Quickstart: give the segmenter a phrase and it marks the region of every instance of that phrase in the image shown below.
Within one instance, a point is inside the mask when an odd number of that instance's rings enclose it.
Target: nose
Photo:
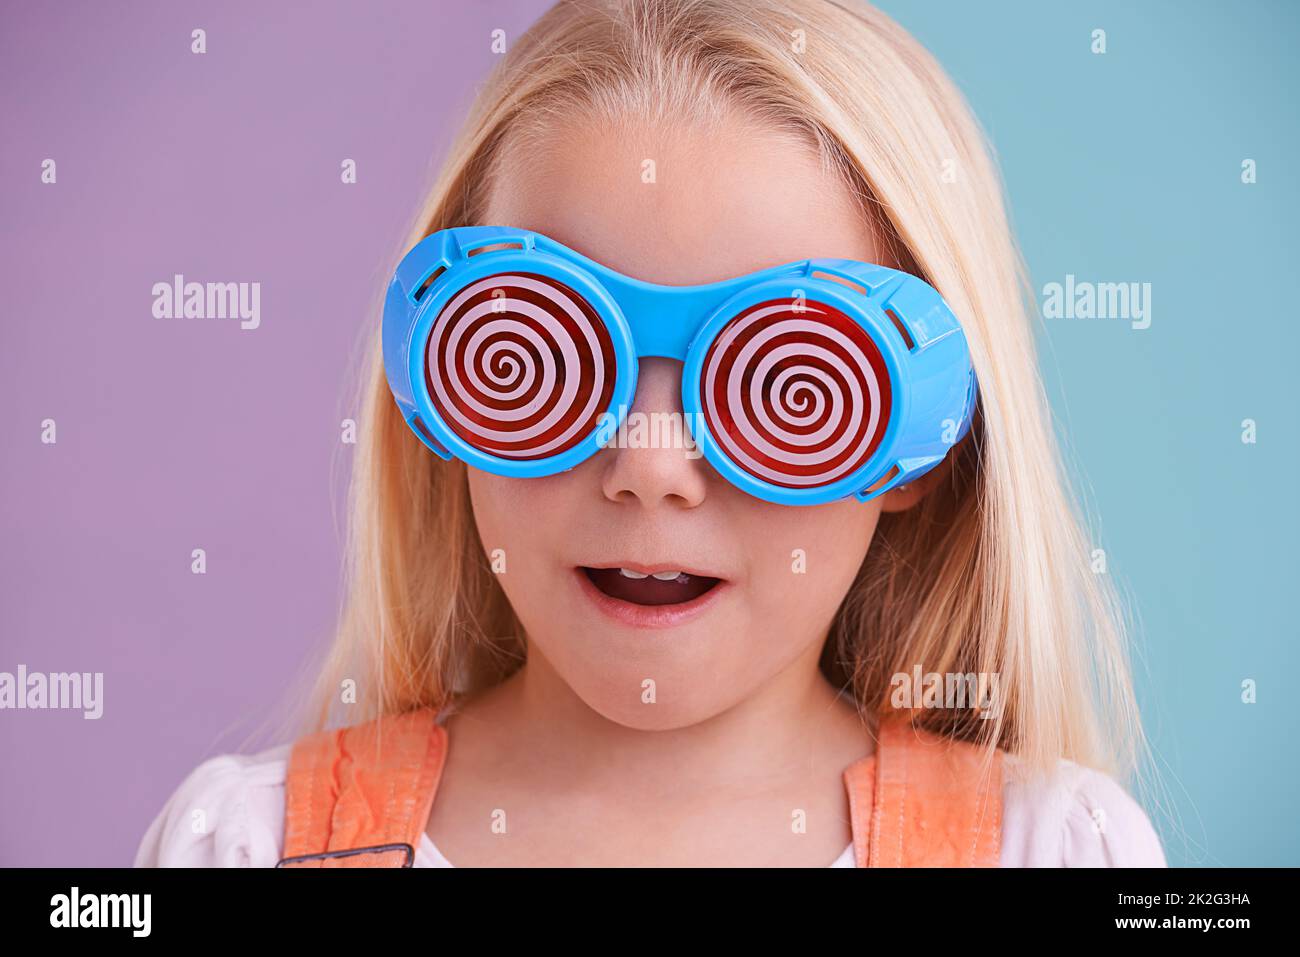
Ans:
[[[647,357],[639,362],[637,392],[624,424],[608,447],[597,457],[603,460],[602,492],[609,501],[653,508],[663,505],[685,508],[696,508],[705,501],[709,467],[694,445],[680,402],[682,364],[669,359]]]

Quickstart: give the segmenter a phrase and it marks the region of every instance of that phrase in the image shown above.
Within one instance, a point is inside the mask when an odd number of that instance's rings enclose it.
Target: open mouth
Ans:
[[[596,568],[584,566],[580,569],[597,589],[609,598],[637,605],[650,606],[677,605],[692,602],[704,595],[721,583],[720,578],[697,575],[670,569],[648,572],[626,567]]]

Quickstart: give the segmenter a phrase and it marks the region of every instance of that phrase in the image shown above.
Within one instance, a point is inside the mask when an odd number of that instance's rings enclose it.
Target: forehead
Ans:
[[[574,122],[548,130],[539,140],[509,151],[487,203],[483,224],[516,226],[540,232],[615,270],[645,281],[677,285],[713,282],[807,257],[838,257],[881,263],[879,245],[851,193],[833,172],[824,170],[813,147],[735,115],[710,126],[652,124],[633,120],[614,127]]]

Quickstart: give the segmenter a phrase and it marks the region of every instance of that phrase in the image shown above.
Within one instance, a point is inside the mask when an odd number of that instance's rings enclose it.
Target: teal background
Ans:
[[[998,152],[1018,236],[1041,304],[1044,284],[1075,280],[1152,283],[1150,328],[1136,330],[1123,320],[1041,320],[1041,363],[1066,452],[1092,513],[1094,533],[1132,613],[1135,677],[1154,760],[1139,795],[1161,834],[1171,865],[1300,865],[1300,825],[1296,824],[1298,711],[1290,693],[1300,669],[1295,616],[1300,509],[1297,505],[1297,332],[1294,300],[1297,254],[1297,42],[1300,38],[1300,4],[1289,2],[992,3],[884,0],[878,4],[930,49],[962,88]],[[1255,185],[1241,183],[1241,163],[1248,157],[1257,163]],[[1107,53],[1091,53],[1092,30],[1106,30]],[[1257,682],[1257,703],[1241,703],[1244,679]],[[1243,444],[1241,422],[1257,422],[1257,443]]]

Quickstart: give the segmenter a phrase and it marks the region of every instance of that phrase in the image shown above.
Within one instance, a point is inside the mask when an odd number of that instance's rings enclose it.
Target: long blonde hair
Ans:
[[[506,153],[542,141],[557,117],[589,116],[595,123],[629,116],[675,118],[737,109],[805,139],[839,173],[898,262],[939,289],[964,326],[981,389],[977,420],[937,486],[911,511],[885,515],[827,641],[821,666],[831,681],[850,690],[864,716],[887,707],[891,676],[923,663],[927,672],[999,674],[1002,717],[988,722],[938,710],[922,717],[934,729],[1017,753],[1028,767],[1046,768],[1062,757],[1111,772],[1128,771],[1141,740],[1117,604],[1105,580],[1089,570],[1090,543],[1071,503],[1037,371],[1027,275],[1008,226],[999,174],[963,97],[929,53],[884,14],[857,0],[559,0],[514,44],[483,88],[400,252],[436,229],[480,222],[484,199]],[[524,663],[525,647],[520,627],[482,552],[471,514],[464,465],[439,461],[409,432],[388,392],[374,323],[350,499],[348,584],[339,634],[319,679],[315,726],[333,722],[341,682],[353,677],[359,692],[343,721],[446,703],[501,681]]]

